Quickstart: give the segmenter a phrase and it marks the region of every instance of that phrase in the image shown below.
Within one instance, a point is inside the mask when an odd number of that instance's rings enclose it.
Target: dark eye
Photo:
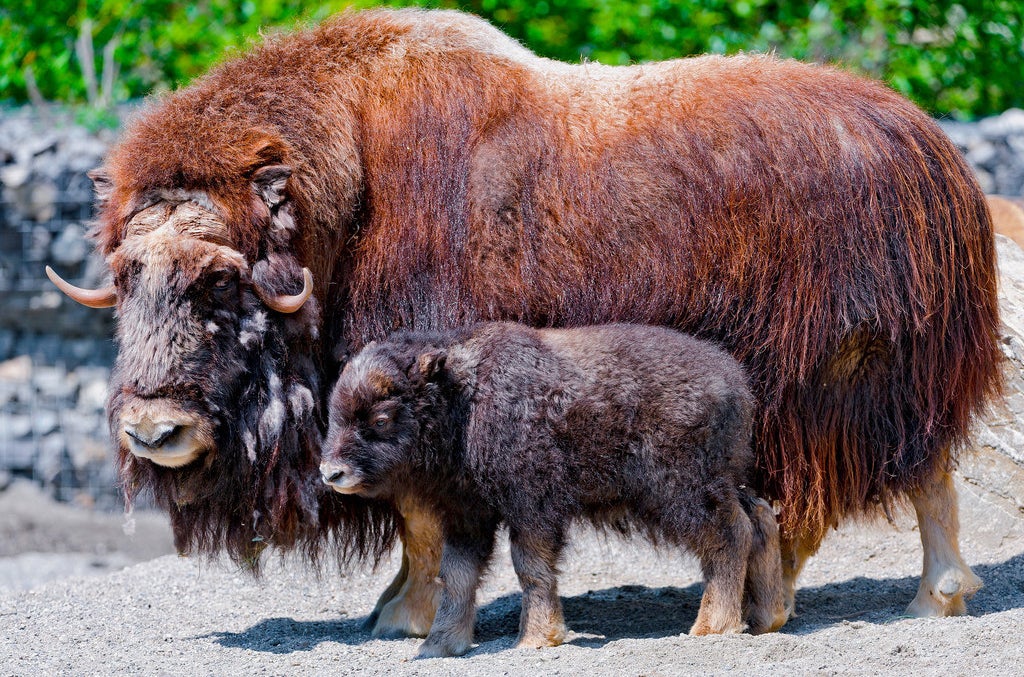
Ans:
[[[229,271],[223,271],[215,274],[212,278],[212,288],[213,292],[219,295],[223,295],[229,292],[235,287],[236,281],[235,275]]]

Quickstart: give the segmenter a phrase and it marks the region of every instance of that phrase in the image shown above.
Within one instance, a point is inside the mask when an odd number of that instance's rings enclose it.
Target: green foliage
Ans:
[[[704,53],[774,52],[804,60],[834,62],[883,79],[933,113],[967,117],[996,113],[1012,106],[1024,107],[1024,4],[1017,0],[839,0],[835,2],[785,2],[778,0],[705,0],[698,2],[663,0],[440,0],[324,0],[199,0],[191,3],[168,0],[14,0],[0,9],[0,99],[23,101],[31,96],[32,79],[43,98],[67,102],[88,102],[97,107],[181,85],[258,38],[261,29],[311,24],[347,6],[402,5],[458,7],[482,15],[542,55],[573,62],[583,57],[615,65]],[[93,61],[92,69],[82,69],[83,59]]]

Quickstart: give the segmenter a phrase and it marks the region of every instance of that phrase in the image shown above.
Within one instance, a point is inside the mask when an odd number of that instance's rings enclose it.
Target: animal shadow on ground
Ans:
[[[218,644],[226,648],[236,648],[276,654],[288,654],[303,651],[310,651],[323,642],[335,642],[347,644],[361,644],[371,639],[370,629],[366,627],[366,618],[360,618],[324,621],[299,621],[289,618],[276,617],[262,620],[251,627],[241,632],[217,632],[197,637],[197,639],[212,639]]]
[[[684,588],[671,587],[651,588],[638,585],[619,586],[563,598],[566,622],[575,635],[568,643],[583,647],[596,648],[620,639],[657,638],[686,633],[696,617],[702,591],[702,585],[695,584]],[[780,632],[798,635],[811,634],[846,620],[860,620],[882,624],[902,619],[905,608],[916,592],[918,577],[876,579],[861,577],[815,587],[797,588],[797,618],[790,621]],[[365,617],[332,621],[298,621],[288,618],[266,619],[239,633],[214,633],[203,637],[214,639],[220,646],[283,654],[310,650],[324,641],[353,645],[371,640]],[[980,616],[1024,607],[1024,554],[1018,554],[1001,563],[973,566],[974,570],[986,584],[967,605],[971,615]],[[518,629],[521,594],[503,595],[479,607],[476,628],[476,640],[480,645],[471,653],[483,654],[501,651],[513,645]]]

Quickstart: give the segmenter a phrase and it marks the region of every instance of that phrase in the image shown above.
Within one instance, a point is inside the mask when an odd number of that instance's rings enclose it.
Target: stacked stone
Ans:
[[[86,236],[92,216],[92,188],[86,172],[99,165],[115,133],[108,131],[92,133],[74,123],[68,115],[50,114],[45,120],[29,108],[0,114],[0,297],[4,298],[0,308],[0,488],[14,477],[26,477],[43,484],[59,499],[114,508],[119,505],[104,411],[109,370],[114,354],[112,312],[85,309],[56,291],[43,274],[48,264],[69,280],[88,287],[103,283],[103,263],[95,258]]]
[[[0,293],[5,301],[0,307],[0,361],[27,354],[42,364],[107,366],[115,353],[111,342],[112,312],[90,312],[60,295],[45,278],[44,269],[48,264],[71,281],[91,287],[103,282],[104,268],[91,254],[92,248],[86,237],[92,214],[92,188],[86,172],[99,165],[115,134],[111,132],[91,133],[65,116],[43,120],[26,108],[0,115]]]
[[[983,190],[987,193],[1013,196],[1024,195],[1024,109],[1011,109],[998,116],[990,117],[975,123],[940,121],[941,126],[963,153],[975,172]]]

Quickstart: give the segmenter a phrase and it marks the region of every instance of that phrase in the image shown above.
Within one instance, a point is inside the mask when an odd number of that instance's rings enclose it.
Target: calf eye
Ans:
[[[388,415],[379,415],[374,419],[373,424],[376,428],[383,428],[389,422],[390,418]]]

